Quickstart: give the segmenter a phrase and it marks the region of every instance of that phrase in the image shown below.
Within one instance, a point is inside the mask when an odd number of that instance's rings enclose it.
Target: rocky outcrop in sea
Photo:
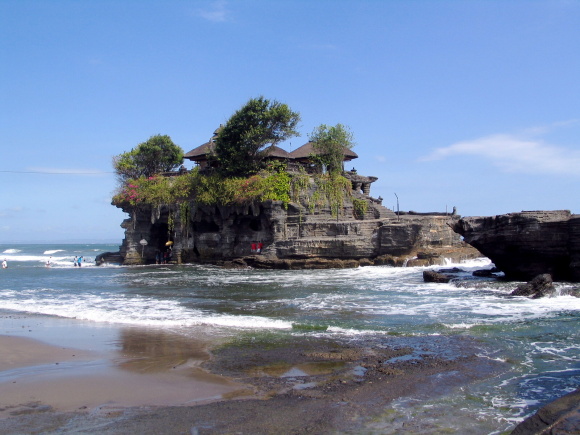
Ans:
[[[123,222],[125,237],[119,253],[123,265],[148,264],[163,261],[178,263],[210,263],[233,267],[250,267],[287,269],[356,267],[362,265],[423,265],[444,264],[446,259],[457,261],[482,255],[464,242],[451,228],[459,219],[458,215],[441,213],[409,214],[396,214],[369,196],[360,196],[357,201],[365,200],[367,204],[363,213],[357,210],[352,200],[347,200],[338,212],[323,207],[312,210],[292,202],[286,207],[279,201],[268,201],[242,206],[201,206],[192,201],[186,209],[167,206],[155,207],[123,208],[131,216]],[[97,262],[107,262],[109,257],[105,255],[97,258]]]
[[[580,215],[575,215],[566,209],[556,211],[527,211],[487,217],[468,217],[459,219],[452,224],[453,230],[462,236],[464,240],[491,260],[504,273],[506,279],[528,281],[541,274],[550,274],[554,281],[565,281],[580,282]]]

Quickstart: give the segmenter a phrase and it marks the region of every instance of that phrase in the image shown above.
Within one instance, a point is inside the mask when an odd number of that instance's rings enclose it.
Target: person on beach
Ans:
[[[4,269],[8,267],[7,264],[7,262],[5,258],[2,263],[2,268]]]
[[[73,260],[73,263],[74,267],[77,267],[77,260],[78,262],[77,257],[76,255]]]
[[[78,262],[77,260],[78,266],[79,267],[81,267],[83,259],[83,256],[79,256],[81,257],[78,257]]]

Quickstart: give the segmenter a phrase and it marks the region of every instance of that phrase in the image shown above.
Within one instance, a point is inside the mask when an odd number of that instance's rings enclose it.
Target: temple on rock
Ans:
[[[306,173],[313,174],[319,171],[319,167],[312,160],[312,155],[318,154],[314,148],[312,142],[308,142],[290,153],[289,152],[273,144],[264,151],[267,155],[266,160],[273,160],[285,163],[288,171],[293,172],[303,169]],[[373,201],[380,204],[382,202],[382,198],[375,199],[370,197],[371,184],[379,178],[372,176],[365,176],[359,175],[355,169],[348,171],[344,171],[344,163],[358,158],[358,155],[350,149],[345,148],[343,162],[343,175],[352,182],[353,191],[358,192],[368,197]],[[213,134],[209,141],[199,146],[184,154],[184,158],[193,162],[198,166],[201,172],[207,171],[216,164],[211,158],[214,148],[216,139],[222,127],[221,125]]]
[[[347,267],[378,264],[430,264],[443,263],[445,258],[456,259],[479,256],[478,252],[467,246],[450,227],[460,217],[454,213],[396,213],[382,205],[382,198],[371,197],[371,185],[379,178],[357,174],[356,169],[344,171],[344,164],[359,157],[352,150],[344,148],[342,176],[350,182],[350,193],[345,185],[338,192],[321,185],[320,169],[311,158],[316,153],[312,143],[308,142],[290,153],[277,146],[268,147],[267,159],[283,162],[289,174],[298,174],[307,180],[300,195],[288,203],[271,200],[246,204],[220,204],[208,205],[197,202],[195,197],[180,206],[169,204],[158,206],[115,204],[130,215],[121,225],[125,230],[125,238],[117,256],[124,265],[154,263],[160,254],[169,251],[172,263],[204,263],[271,268],[302,268]],[[212,155],[219,128],[209,141],[185,153],[184,158],[198,164],[200,174],[210,173],[216,162]],[[329,195],[340,195],[339,201],[329,201]],[[107,262],[107,256],[101,256],[99,261]]]

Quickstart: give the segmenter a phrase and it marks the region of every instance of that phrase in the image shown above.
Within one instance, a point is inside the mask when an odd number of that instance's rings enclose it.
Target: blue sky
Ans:
[[[302,115],[301,136],[283,145],[290,151],[305,143],[316,125],[343,123],[353,131],[359,158],[351,163],[361,174],[378,176],[370,194],[384,197],[384,206],[395,207],[397,193],[401,210],[444,211],[455,206],[462,216],[489,215],[537,209],[569,209],[579,214],[580,147],[580,1],[386,1],[345,0],[293,1],[253,0],[235,1],[115,0],[108,1],[0,0],[0,130],[3,141],[0,157],[0,242],[31,241],[122,241],[121,223],[127,216],[109,203],[116,185],[110,159],[157,134],[167,134],[186,152],[207,141],[215,129],[252,97],[262,96],[285,103]]]

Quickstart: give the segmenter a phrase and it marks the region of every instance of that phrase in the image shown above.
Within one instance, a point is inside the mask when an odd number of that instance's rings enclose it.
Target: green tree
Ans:
[[[220,131],[216,139],[215,150],[215,158],[218,163],[220,173],[225,176],[243,176],[255,173],[262,168],[263,161],[267,154],[266,149],[268,145],[274,145],[291,137],[299,136],[296,127],[300,119],[299,113],[293,111],[285,104],[275,101],[271,101],[261,96],[250,100],[241,108],[235,112]]]
[[[141,143],[136,147],[130,151],[119,155],[113,158],[113,166],[115,171],[121,182],[125,182],[130,179],[136,179],[142,176],[147,177],[151,177],[159,173],[166,172],[176,169],[183,161],[183,149],[174,143],[168,135],[156,135],[151,137],[145,142]]]
[[[312,144],[315,153],[312,157],[320,165],[324,167],[331,175],[340,174],[343,169],[344,154],[346,149],[351,149],[355,144],[353,140],[353,135],[349,128],[339,123],[335,126],[329,126],[322,124],[314,129],[309,139]]]

